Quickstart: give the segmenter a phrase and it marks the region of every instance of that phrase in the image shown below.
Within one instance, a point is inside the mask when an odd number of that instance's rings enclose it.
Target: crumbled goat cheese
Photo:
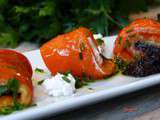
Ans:
[[[94,39],[102,39],[103,38],[102,34],[98,33],[100,34],[96,34],[92,35],[94,36]]]
[[[45,89],[45,90],[49,95],[57,97],[58,96],[67,96],[72,95],[75,91],[75,83],[76,81],[74,77],[70,74],[69,74],[66,76],[62,74],[58,73],[56,75],[51,78],[44,80],[44,81],[42,85]]]

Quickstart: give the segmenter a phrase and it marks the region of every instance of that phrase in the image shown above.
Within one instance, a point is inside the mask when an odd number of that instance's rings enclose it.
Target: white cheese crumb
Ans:
[[[102,39],[103,38],[102,34],[98,33],[100,34],[96,34],[92,35],[94,36],[94,39]]]
[[[88,39],[88,40],[91,46],[95,56],[98,63],[101,64],[103,63],[103,59],[100,55],[100,53],[93,41],[89,36]]]
[[[92,35],[95,37],[93,38],[97,40],[98,39],[104,40],[103,39],[103,38],[102,34],[99,33],[97,34]],[[105,45],[103,44],[99,46],[98,45],[98,49],[101,54],[103,54]]]
[[[58,73],[56,75],[51,78],[44,80],[43,84],[42,85],[45,89],[45,90],[48,94],[48,95],[57,97],[60,96],[68,96],[72,95],[75,91],[75,82],[76,82],[74,77],[70,74],[69,74],[66,76],[62,74]],[[68,78],[66,79],[68,80],[64,80],[64,77]]]

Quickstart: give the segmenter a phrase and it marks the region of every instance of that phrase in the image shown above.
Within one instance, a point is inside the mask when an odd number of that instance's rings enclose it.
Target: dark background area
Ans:
[[[104,35],[109,35],[116,34],[118,30],[122,28],[130,22],[128,18],[131,13],[137,13],[141,11],[147,11],[150,6],[156,6],[160,4],[160,0],[101,0],[45,0],[0,0],[0,47],[10,47],[14,48],[20,43],[24,41],[28,41],[37,43],[39,45],[54,37],[58,35],[72,30],[80,26],[87,27],[95,33],[100,33]]]

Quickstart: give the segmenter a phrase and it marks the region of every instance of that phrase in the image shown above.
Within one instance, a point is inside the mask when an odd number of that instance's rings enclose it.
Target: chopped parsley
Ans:
[[[128,65],[127,63],[118,58],[115,58],[115,64],[117,65],[118,69],[119,70],[123,70],[121,71],[125,70]]]
[[[118,44],[120,45],[122,40],[122,38],[121,36],[118,40]]]
[[[0,96],[2,96],[8,94],[12,94],[14,101],[15,102],[16,102],[17,94],[18,96],[19,85],[19,81],[17,79],[13,78],[9,80],[8,81],[6,85],[0,85]]]
[[[129,33],[133,31],[135,29],[132,28],[130,29],[129,29],[125,32]]]
[[[126,42],[124,45],[124,48],[127,48],[131,46],[131,44],[128,39],[127,37]]]
[[[6,95],[8,94],[12,94],[14,102],[13,101],[13,106],[2,107],[0,110],[0,114],[2,115],[6,115],[18,110],[21,110],[27,107],[26,105],[21,104],[17,102],[17,99],[19,87],[20,84],[18,80],[14,78],[13,78],[9,80],[8,81],[6,85],[0,85],[0,96]]]
[[[86,82],[93,82],[94,79],[93,76],[87,77],[87,76],[83,71],[82,76],[82,80]]]
[[[96,39],[98,43],[98,45],[101,45],[105,42],[101,39]]]
[[[41,80],[37,82],[38,85],[42,85],[42,84],[44,81],[45,80]]]
[[[30,106],[32,107],[37,106],[37,104],[35,103]]]
[[[75,86],[77,89],[83,87],[85,85],[87,85],[87,83],[82,80],[78,77],[75,77],[76,82]]]
[[[22,110],[31,106],[28,105],[20,104],[21,103],[16,103],[12,106],[2,107],[0,110],[0,115],[7,115],[13,113],[11,112]],[[32,104],[31,107],[32,106],[33,106]],[[35,106],[36,105],[34,105],[34,106]]]
[[[29,107],[29,105],[25,105],[20,103],[18,103],[17,98],[19,87],[19,81],[17,79],[13,78],[9,80],[8,81],[6,85],[0,85],[0,96],[2,96],[8,94],[12,94],[14,100],[13,105],[14,106],[9,106],[0,108],[0,115],[7,115],[15,111],[24,109],[28,107]],[[31,106],[33,106],[32,104]]]
[[[68,76],[68,74],[71,74],[71,70],[69,70],[64,73],[60,73],[66,76]]]
[[[88,80],[88,82],[94,82],[94,77],[92,76],[90,76]]]
[[[92,88],[87,88],[90,90],[95,90]]]
[[[82,75],[82,79],[83,81],[87,81],[88,79],[85,73],[83,71]]]
[[[62,79],[68,83],[72,82],[66,77],[68,76],[63,76]]]
[[[76,76],[74,76],[75,80],[76,80],[75,84],[75,88],[77,88],[77,89],[82,87],[86,85],[89,85],[87,84],[94,81],[94,78],[91,76],[87,77],[87,76],[83,71],[82,76],[81,78]],[[72,82],[67,78],[68,74],[71,74],[71,70],[66,71],[65,73],[59,72],[64,75],[62,78],[63,80],[69,83]]]
[[[8,93],[8,87],[5,85],[1,85],[0,88],[0,96],[4,95],[4,94]]]
[[[37,73],[44,73],[44,70],[39,68],[36,68],[35,71]]]
[[[75,77],[76,83],[75,87],[78,88],[80,88],[84,86],[89,85],[87,84],[94,81],[94,78],[92,76],[88,77],[87,76],[83,71],[82,76],[82,78],[78,77]]]

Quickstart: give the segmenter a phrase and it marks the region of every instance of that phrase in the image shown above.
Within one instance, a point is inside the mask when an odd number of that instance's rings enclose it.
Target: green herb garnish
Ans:
[[[98,43],[98,45],[101,45],[105,42],[101,39],[96,39]]]
[[[128,39],[127,37],[126,42],[124,45],[124,48],[127,48],[131,46],[131,44]]]
[[[129,29],[125,32],[129,33],[133,31],[133,28]]]
[[[18,103],[17,100],[18,93],[19,87],[19,81],[17,79],[13,78],[9,80],[8,81],[6,85],[0,85],[0,96],[6,95],[8,94],[12,94],[14,101],[13,106],[9,106],[0,108],[0,115],[7,115],[15,111],[24,109],[25,108],[29,107],[29,105],[26,105]]]
[[[4,95],[4,94],[8,93],[8,87],[5,85],[1,85],[0,88],[0,96]]]
[[[0,115],[7,115],[15,111],[23,110],[24,109],[30,107],[36,106],[36,104],[29,105],[19,104],[21,103],[16,103],[12,106],[4,107],[0,109]]]
[[[122,38],[121,36],[118,40],[118,44],[120,45],[122,40]]]
[[[118,68],[118,72],[120,70],[124,71],[122,70],[125,70],[128,65],[127,63],[118,58],[115,58],[115,64],[116,64]]]
[[[63,76],[62,79],[68,83],[72,82],[66,77],[68,76]]]
[[[86,77],[88,76],[83,72],[82,74],[82,78],[78,77],[75,77],[76,83],[76,88],[80,88],[84,86],[89,84],[89,83],[94,81],[94,80],[93,76]]]
[[[87,81],[88,82],[94,82],[94,77],[92,76],[91,75]]]
[[[87,76],[83,71],[82,76],[82,81],[89,83],[87,82],[93,82],[94,80],[93,76],[87,77]]]
[[[95,90],[92,88],[87,88],[90,90]]]
[[[44,81],[45,80],[41,80],[36,83],[39,85],[41,85]]]
[[[36,67],[35,72],[40,73],[44,73],[44,70],[39,68],[37,68]]]
[[[71,70],[69,70],[64,73],[62,73],[63,75],[68,76],[68,74],[71,74]]]
[[[6,107],[1,108],[0,111],[0,115],[7,115],[15,111],[18,111],[26,108],[30,106],[28,106],[23,104],[17,103],[12,106]]]
[[[92,76],[90,76],[88,82],[94,82],[94,77]]]
[[[83,81],[87,81],[88,79],[85,73],[83,71],[82,75],[82,79]]]
[[[14,79],[10,79],[8,82],[7,87],[8,85],[8,90],[12,92],[14,100],[16,100],[18,94],[19,86],[19,81],[17,79],[13,78]]]
[[[15,112],[15,110],[21,110],[30,106],[22,104],[16,102],[13,107]]]
[[[76,88],[80,88],[84,85],[82,81],[81,81],[79,77],[75,77],[76,82],[75,86]]]
[[[7,115],[15,111],[16,110],[12,107],[4,107],[0,109],[0,115]]]
[[[32,107],[37,106],[37,104],[35,103],[30,106]]]
[[[0,96],[6,95],[8,94],[12,94],[14,102],[14,105],[13,106],[5,107],[1,108],[0,110],[0,114],[7,115],[5,114],[9,114],[17,110],[19,110],[23,109],[27,107],[26,105],[23,105],[17,102],[17,99],[19,87],[19,81],[17,79],[13,78],[9,80],[8,81],[6,85],[0,85]]]
[[[9,80],[8,81],[6,85],[0,85],[0,96],[2,96],[8,94],[12,94],[14,101],[15,102],[16,102],[17,94],[18,96],[19,85],[19,81],[17,79],[13,78]]]

